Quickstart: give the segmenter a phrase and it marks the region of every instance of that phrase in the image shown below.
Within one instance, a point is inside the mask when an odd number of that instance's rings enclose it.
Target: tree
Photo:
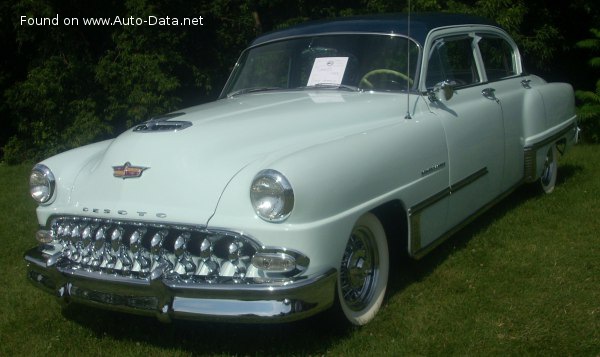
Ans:
[[[28,159],[38,160],[65,150],[116,135],[134,124],[160,114],[216,97],[240,51],[254,35],[254,23],[246,1],[126,0],[122,2],[59,0],[21,0],[11,4],[7,1],[0,2],[0,9],[7,9],[10,13],[15,53],[13,62],[1,63],[0,76],[4,100],[0,109],[11,139],[0,138],[5,162],[16,163]],[[203,25],[175,26],[167,23],[135,25],[128,19],[179,19],[204,16]],[[21,23],[21,15],[30,18],[59,18],[58,25],[30,25]],[[114,24],[110,26],[92,26],[81,23],[83,18],[109,18]],[[66,26],[63,21],[66,17],[80,20],[79,25]],[[9,78],[16,68],[23,72]],[[7,38],[2,37],[3,42],[10,43]]]
[[[580,90],[576,91],[576,97],[583,103],[578,109],[579,126],[583,129],[583,134],[585,138],[597,143],[600,142],[600,78],[596,83],[596,87],[595,91],[588,91]],[[580,48],[589,50],[596,54],[600,54],[600,30],[596,29],[591,29],[590,31],[594,37],[580,41],[576,44]],[[600,56],[590,58],[589,65],[593,68],[600,68]]]
[[[3,49],[0,61],[0,117],[4,125],[0,135],[0,158],[7,162],[21,162],[26,159],[35,160],[81,145],[117,135],[131,125],[175,109],[201,103],[216,98],[240,52],[258,33],[286,27],[303,21],[334,17],[377,13],[402,12],[408,10],[408,1],[366,0],[134,0],[115,1],[93,0],[83,2],[76,0],[0,0],[0,45]],[[551,80],[563,80],[573,83],[586,82],[588,78],[577,61],[581,61],[580,57],[570,55],[575,38],[580,39],[587,33],[589,19],[599,19],[600,3],[589,0],[574,0],[546,6],[543,0],[411,0],[411,11],[460,12],[484,16],[496,21],[510,32],[522,49],[529,70]],[[203,16],[203,26],[135,25],[90,26],[80,25],[33,26],[21,23],[21,16],[32,18],[120,18],[182,18]]]

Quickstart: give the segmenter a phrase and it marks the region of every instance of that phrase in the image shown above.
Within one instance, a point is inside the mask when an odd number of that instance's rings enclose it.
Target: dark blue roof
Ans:
[[[267,33],[256,38],[251,44],[251,46],[288,37],[311,35],[326,33],[346,32],[369,33],[400,34],[407,35],[408,14],[385,14],[355,17],[345,17],[327,20],[312,21],[280,30]],[[422,45],[428,33],[433,29],[446,26],[471,24],[476,25],[488,25],[499,26],[494,22],[481,17],[459,14],[437,13],[417,13],[411,15],[410,36]]]

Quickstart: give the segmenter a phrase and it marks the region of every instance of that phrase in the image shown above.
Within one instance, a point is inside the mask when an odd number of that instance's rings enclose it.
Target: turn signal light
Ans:
[[[256,253],[252,259],[252,265],[256,267],[257,269],[269,272],[288,272],[296,269],[296,263],[295,258],[287,254],[283,253]]]

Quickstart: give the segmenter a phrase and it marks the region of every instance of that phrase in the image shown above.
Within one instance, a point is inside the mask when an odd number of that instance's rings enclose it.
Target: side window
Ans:
[[[429,58],[426,80],[426,86],[429,88],[434,86],[438,83],[446,80],[455,82],[457,86],[463,86],[481,82],[474,57],[472,44],[474,39],[468,37],[442,38],[434,43]]]
[[[511,45],[503,38],[483,35],[478,43],[487,76],[488,81],[494,81],[503,78],[517,75],[516,65],[514,60],[513,49]]]

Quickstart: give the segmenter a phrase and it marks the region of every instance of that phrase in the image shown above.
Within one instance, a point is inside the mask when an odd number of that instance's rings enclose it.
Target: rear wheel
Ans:
[[[548,150],[546,156],[542,173],[540,179],[541,188],[545,193],[549,194],[554,190],[556,182],[558,165],[557,160],[558,153],[555,145],[552,145]]]
[[[337,291],[339,306],[345,318],[354,325],[363,325],[372,320],[380,308],[385,294],[389,271],[389,257],[387,241],[384,229],[378,218],[373,213],[367,213],[356,222],[346,246],[338,276]]]

